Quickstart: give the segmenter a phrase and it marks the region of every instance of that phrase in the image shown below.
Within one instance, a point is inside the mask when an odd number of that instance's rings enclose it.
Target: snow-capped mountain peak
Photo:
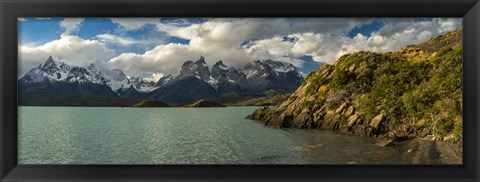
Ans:
[[[84,67],[76,66],[72,66],[60,61],[56,61],[50,56],[45,62],[41,64],[37,67],[28,72],[24,77],[25,82],[44,82],[46,77],[49,81],[64,82],[70,82],[103,84],[111,88],[115,92],[121,90],[125,90],[131,87],[130,81],[122,71],[117,69],[113,70],[106,69],[98,64],[93,63],[89,65]]]
[[[175,76],[171,75],[162,76],[157,82],[151,81],[147,81],[141,77],[127,77],[122,70],[116,69],[111,70],[104,67],[98,63],[92,63],[82,67],[69,65],[59,61],[55,61],[51,56],[44,63],[33,69],[18,81],[26,84],[31,83],[56,82],[94,84],[104,85],[119,96],[126,95],[137,95],[133,92],[144,94],[152,92],[159,89],[176,83],[181,80],[190,78],[192,77],[209,85],[214,89],[220,92],[237,91],[258,91],[272,89],[276,89],[289,91],[294,90],[303,79],[294,65],[288,63],[270,60],[255,61],[242,68],[227,67],[221,60],[215,63],[210,71],[204,57],[200,57],[197,61],[186,61],[182,66],[179,74]]]
[[[143,93],[147,93],[152,91],[158,88],[159,88],[156,84],[158,83],[151,81],[147,81],[142,78],[143,77],[132,77],[131,76],[130,81],[133,87],[134,88],[138,91]]]

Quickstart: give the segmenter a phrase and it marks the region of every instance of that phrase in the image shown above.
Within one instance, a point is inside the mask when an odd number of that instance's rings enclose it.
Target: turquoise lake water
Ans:
[[[23,106],[19,108],[18,140],[19,164],[396,164],[401,153],[395,149],[376,146],[372,139],[339,134],[334,132],[318,130],[283,129],[269,127],[257,122],[243,118],[254,111],[257,107],[195,108],[128,108],[84,107],[27,107]]]

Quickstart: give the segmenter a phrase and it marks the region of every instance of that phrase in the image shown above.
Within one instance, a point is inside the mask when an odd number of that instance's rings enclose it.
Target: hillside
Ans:
[[[227,107],[217,102],[208,100],[206,99],[201,99],[191,104],[185,106],[188,107]]]
[[[390,140],[399,140],[428,137],[462,139],[462,29],[460,28],[441,36],[436,37],[420,45],[412,45],[393,52],[384,53],[364,52],[343,55],[334,65],[324,65],[317,70],[309,74],[298,89],[284,102],[274,108],[264,108],[258,109],[246,118],[262,121],[267,125],[278,127],[305,128],[318,128],[338,131],[355,135],[384,137]]]

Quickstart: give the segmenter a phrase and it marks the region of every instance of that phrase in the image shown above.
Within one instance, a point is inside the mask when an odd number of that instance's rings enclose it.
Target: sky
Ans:
[[[168,74],[177,75],[182,64],[188,60],[196,60],[203,55],[209,67],[221,59],[227,66],[240,67],[256,60],[270,59],[292,63],[305,75],[324,64],[333,64],[341,55],[361,51],[390,52],[409,45],[422,43],[435,36],[447,33],[461,26],[461,18],[18,18],[19,54],[19,77],[47,60],[48,56],[71,65],[82,66],[92,63],[100,64],[109,69],[120,69],[130,76],[141,76],[148,80],[156,81],[163,76]]]

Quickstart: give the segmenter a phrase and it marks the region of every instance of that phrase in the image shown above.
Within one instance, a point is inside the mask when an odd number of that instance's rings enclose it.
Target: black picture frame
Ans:
[[[143,181],[150,180],[179,181],[346,181],[479,181],[480,167],[479,148],[480,130],[478,122],[479,117],[480,25],[480,4],[478,0],[296,0],[185,0],[119,0],[115,1],[103,0],[0,0],[0,57],[0,181]],[[463,17],[463,96],[464,156],[463,165],[17,165],[17,17]]]

